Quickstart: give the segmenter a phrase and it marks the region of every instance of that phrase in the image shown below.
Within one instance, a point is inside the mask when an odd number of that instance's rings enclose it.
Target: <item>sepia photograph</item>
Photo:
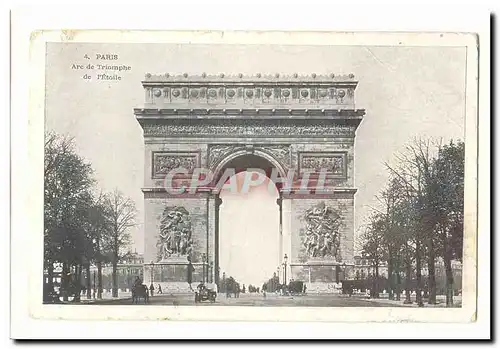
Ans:
[[[100,43],[47,42],[45,55],[43,245],[43,297],[38,302],[49,305],[113,306],[270,307],[352,307],[461,308],[467,283],[464,279],[464,202],[465,166],[475,166],[466,160],[466,127],[467,109],[467,86],[474,82],[467,58],[472,47],[463,46],[227,44]]]

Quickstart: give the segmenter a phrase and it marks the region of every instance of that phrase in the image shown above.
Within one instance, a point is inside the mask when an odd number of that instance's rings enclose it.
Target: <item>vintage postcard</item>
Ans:
[[[478,36],[471,34],[347,33],[155,32],[72,31],[34,31],[31,40],[29,147],[31,207],[39,207],[39,212],[30,211],[28,235],[34,248],[29,256],[29,311],[32,318],[79,320],[163,320],[397,322],[470,322],[476,320],[477,258]]]

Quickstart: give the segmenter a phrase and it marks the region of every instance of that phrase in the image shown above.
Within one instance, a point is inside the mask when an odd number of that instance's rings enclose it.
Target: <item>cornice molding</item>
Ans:
[[[340,82],[357,83],[354,74],[317,74],[313,73],[306,75],[296,73],[294,74],[280,74],[282,73],[266,74],[259,73],[251,74],[228,74],[224,73],[214,74],[208,74],[204,73],[191,75],[187,73],[177,74],[179,73],[170,73],[156,74],[146,73],[142,84],[159,83],[177,83],[181,84],[186,83],[254,83],[258,84],[265,83],[325,83]]]
[[[228,116],[234,116],[240,119],[246,116],[257,117],[277,117],[284,116],[289,120],[291,115],[296,119],[309,119],[312,117],[324,117],[329,120],[331,117],[346,118],[359,118],[365,116],[365,109],[339,109],[315,107],[309,108],[302,106],[291,106],[288,108],[271,108],[265,105],[263,108],[244,106],[240,108],[229,107],[223,108],[219,106],[203,108],[186,108],[184,105],[173,106],[158,108],[135,108],[134,113],[136,117],[145,119],[148,118],[152,119],[157,118],[163,119],[169,116],[175,116],[175,118],[188,117],[195,117],[196,119],[205,118],[212,118],[215,116],[223,116],[225,119]]]

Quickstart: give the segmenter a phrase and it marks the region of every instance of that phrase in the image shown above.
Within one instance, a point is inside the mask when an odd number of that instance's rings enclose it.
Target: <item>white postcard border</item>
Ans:
[[[77,32],[62,33],[37,33],[31,51],[31,56],[36,64],[30,66],[30,79],[37,84],[30,91],[30,114],[29,127],[30,147],[30,157],[24,168],[29,168],[29,180],[26,181],[28,172],[15,179],[13,171],[13,195],[21,188],[19,179],[25,180],[22,186],[30,216],[29,221],[23,221],[19,215],[22,202],[13,197],[12,251],[21,250],[21,244],[29,246],[29,294],[30,312],[35,318],[84,319],[159,319],[234,320],[230,313],[237,311],[244,316],[245,321],[258,320],[265,321],[291,318],[310,321],[417,321],[437,320],[445,322],[468,321],[475,319],[476,291],[476,221],[473,213],[477,198],[473,182],[476,177],[476,169],[467,165],[466,209],[469,213],[466,217],[466,235],[464,239],[465,250],[463,271],[468,280],[464,287],[463,307],[459,309],[448,309],[344,308],[325,309],[321,308],[294,308],[290,309],[264,308],[232,308],[216,307],[213,315],[204,310],[203,315],[193,307],[181,307],[164,310],[144,309],[140,306],[131,313],[131,307],[104,306],[94,307],[70,306],[46,306],[41,304],[41,287],[37,287],[42,259],[42,250],[36,246],[43,246],[42,236],[37,236],[35,232],[43,221],[43,213],[36,210],[44,205],[40,198],[40,185],[39,176],[43,167],[43,133],[37,132],[43,130],[44,70],[44,60],[40,60],[41,47],[46,40],[64,40],[97,42],[101,39],[108,40],[111,33],[97,37],[93,33]],[[476,126],[477,104],[476,100],[477,92],[474,81],[477,77],[477,64],[468,64],[471,79],[468,79],[466,141],[467,163],[477,163],[477,150],[475,146],[469,147],[471,140],[477,140]],[[201,34],[201,42],[233,42],[243,43],[253,37],[247,33],[221,34]],[[418,39],[410,40],[412,45],[427,45],[431,42],[442,46],[443,39],[435,34],[420,34]],[[123,32],[111,39],[115,42],[135,41],[141,39],[138,32]],[[183,41],[187,39],[186,32],[165,34],[160,33],[148,34],[148,38],[160,34],[163,39]],[[311,45],[315,40],[307,36],[320,34],[293,33],[292,44],[300,44],[301,40]],[[452,46],[458,44],[465,36],[457,34],[446,34]],[[401,39],[396,35],[391,35],[390,39],[386,36],[376,43],[387,45]],[[273,33],[281,44],[290,38],[290,34]],[[20,276],[13,268],[13,284],[23,286]],[[19,268],[21,259],[12,253],[12,265]],[[474,62],[478,59],[473,49],[469,51],[468,62]],[[364,34],[372,46],[378,34]],[[476,41],[469,36],[468,48],[474,48]],[[346,42],[363,44],[362,40],[352,40],[352,35]],[[15,232],[24,231],[28,232],[22,236],[14,236]],[[253,34],[260,39],[267,35]],[[408,33],[404,42],[408,45]],[[24,149],[20,147],[16,151],[20,152]],[[190,38],[191,43],[197,41]],[[17,307],[13,315],[17,314]]]

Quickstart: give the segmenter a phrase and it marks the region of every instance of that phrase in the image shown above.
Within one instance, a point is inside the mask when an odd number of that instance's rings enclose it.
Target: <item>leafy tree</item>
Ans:
[[[440,255],[443,259],[445,267],[446,277],[446,300],[447,306],[453,306],[453,274],[451,263],[452,259],[462,260],[463,248],[463,233],[464,225],[463,221],[464,209],[464,179],[465,157],[465,147],[464,142],[460,141],[456,142],[450,141],[450,143],[439,148],[438,154],[435,164],[437,176],[436,199],[435,201],[434,212],[437,218],[437,224],[436,229],[438,233],[439,247]]]
[[[111,228],[109,217],[110,215],[108,206],[106,206],[105,200],[106,196],[101,192],[97,194],[95,194],[89,207],[88,208],[87,213],[90,227],[89,236],[89,242],[92,254],[88,256],[88,259],[94,262],[97,268],[97,285],[95,285],[98,299],[102,299],[103,283],[103,278],[102,271],[103,263],[109,262],[109,252],[105,250],[106,244],[102,241],[107,241],[110,234]],[[88,282],[87,287],[90,288],[90,266],[88,272]]]
[[[71,285],[70,275],[72,275],[71,269],[80,262],[79,257],[82,253],[81,249],[85,236],[80,224],[82,220],[80,206],[86,199],[93,183],[91,166],[76,153],[73,139],[48,132],[45,136],[44,177],[44,265],[48,275],[48,286],[43,289],[49,291],[53,289],[53,269],[54,263],[63,263],[62,286],[64,299],[68,298],[68,291]]]
[[[85,268],[87,284],[87,297],[91,296],[90,264],[95,261],[98,271],[98,298],[102,298],[102,264],[110,261],[113,266],[113,296],[117,297],[117,264],[128,255],[127,248],[130,242],[129,228],[133,226],[136,213],[135,205],[130,199],[125,197],[117,190],[110,194],[94,193],[95,189],[91,166],[78,155],[72,138],[48,132],[45,136],[44,183],[44,268],[48,275],[47,286],[44,286],[44,300],[53,289],[54,263],[62,263],[62,282],[61,287],[65,301],[72,292],[78,302],[82,287],[82,275]]]

